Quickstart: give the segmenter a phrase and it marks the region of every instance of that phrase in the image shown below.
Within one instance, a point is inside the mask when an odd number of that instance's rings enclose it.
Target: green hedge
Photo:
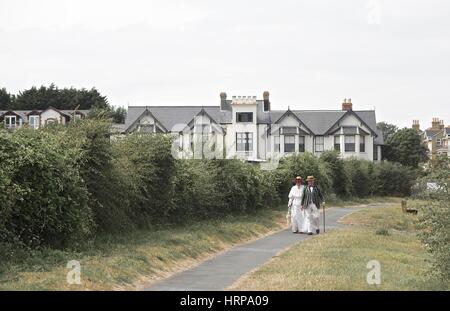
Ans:
[[[293,155],[282,159],[277,169],[263,172],[257,165],[235,160],[176,160],[171,156],[172,137],[168,135],[143,135],[135,134],[113,139],[109,135],[110,125],[101,121],[85,120],[66,127],[51,127],[37,130],[21,129],[14,132],[0,132],[0,244],[16,244],[28,247],[48,246],[61,248],[81,245],[97,232],[125,232],[139,228],[149,228],[168,223],[181,224],[192,220],[222,217],[229,214],[251,213],[258,209],[286,203],[293,177],[315,175],[318,184],[328,196],[335,194],[341,197],[376,195],[407,195],[415,175],[408,169],[398,164],[384,163],[379,165],[355,159],[341,160],[336,152],[326,152],[320,158],[311,154]]]

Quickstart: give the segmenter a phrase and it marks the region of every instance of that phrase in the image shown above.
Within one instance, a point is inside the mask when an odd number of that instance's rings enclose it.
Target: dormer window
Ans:
[[[236,122],[244,123],[252,123],[253,121],[253,113],[251,112],[237,112],[236,115]]]

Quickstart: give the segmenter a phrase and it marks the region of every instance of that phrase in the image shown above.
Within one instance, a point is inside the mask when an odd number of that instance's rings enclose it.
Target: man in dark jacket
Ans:
[[[320,212],[319,210],[322,203],[324,204],[324,197],[319,187],[315,186],[315,180],[314,176],[308,176],[307,180],[308,184],[304,189],[302,199],[302,209],[305,210],[305,216],[306,226],[308,230],[308,234],[312,236],[314,229],[318,235],[320,232]]]

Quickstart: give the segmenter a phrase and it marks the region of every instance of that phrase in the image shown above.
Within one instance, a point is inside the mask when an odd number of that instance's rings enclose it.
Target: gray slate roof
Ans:
[[[177,124],[188,124],[203,109],[218,123],[231,123],[232,118],[231,116],[231,112],[227,111],[221,112],[219,106],[203,106],[205,107],[197,106],[154,106],[148,107],[142,106],[144,107],[128,107],[127,118],[125,124],[125,129],[127,129],[147,110],[169,131]]]
[[[232,116],[231,111],[221,111],[219,106],[147,106],[129,106],[128,113],[124,128],[127,129],[147,110],[169,131],[175,124],[187,124],[203,109],[218,123],[223,124],[232,122]],[[341,118],[345,115],[346,111],[338,110],[291,110],[315,135],[323,135]],[[286,113],[286,110],[272,110],[269,112],[263,112],[263,101],[258,99],[257,122],[270,124],[275,122]],[[375,111],[354,111],[355,114],[375,132],[378,136],[375,140],[376,144],[384,144],[383,138],[381,133],[376,126],[376,118]]]

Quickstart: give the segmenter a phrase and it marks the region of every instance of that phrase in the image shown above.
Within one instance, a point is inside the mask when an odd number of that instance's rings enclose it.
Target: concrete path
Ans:
[[[243,245],[235,247],[212,258],[191,269],[179,273],[169,278],[159,281],[144,289],[146,291],[222,291],[236,282],[240,277],[265,263],[281,251],[301,241],[311,237],[311,236],[300,234],[294,234],[289,230],[285,230]],[[337,223],[340,218],[356,210],[354,209],[336,208],[326,210],[327,230],[342,226]]]

